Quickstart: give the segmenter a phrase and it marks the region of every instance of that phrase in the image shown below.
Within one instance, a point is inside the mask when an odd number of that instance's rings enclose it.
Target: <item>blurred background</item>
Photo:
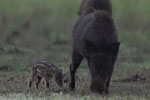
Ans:
[[[63,70],[66,75],[65,77],[69,79],[69,65],[71,60],[72,38],[72,30],[74,25],[78,18],[78,11],[80,4],[82,0],[0,0],[0,95],[6,95],[10,96],[10,94],[20,93],[33,95],[37,100],[37,96],[45,97],[49,97],[51,93],[59,93],[59,88],[52,83],[52,87],[48,89],[42,88],[42,84],[39,91],[33,88],[30,91],[27,87],[26,83],[28,78],[31,73],[31,69],[34,63],[38,61],[42,60],[50,61]],[[133,100],[133,98],[142,98],[137,100],[150,100],[145,98],[150,98],[150,76],[150,20],[150,0],[111,0],[113,9],[113,18],[118,31],[119,39],[121,43],[118,57],[117,61],[115,65],[115,69],[113,74],[110,89],[110,95],[114,98],[118,99],[117,94],[120,99],[129,100]],[[90,81],[87,64],[83,61],[77,72],[76,77],[76,82],[77,86],[75,92],[69,92],[69,89],[66,88],[63,92],[63,94],[67,93],[71,95],[68,99],[67,95],[61,95],[56,99],[57,100],[64,98],[64,100],[71,100],[70,98],[79,98],[85,95],[90,95],[89,87]],[[130,80],[131,78],[131,82],[126,82],[122,80]],[[25,98],[21,96],[19,100]],[[98,98],[94,95],[93,97]],[[100,100],[98,99],[92,99],[95,100]]]
[[[31,67],[36,61],[43,60],[47,60],[52,62],[59,66],[63,67],[66,72],[68,73],[71,54],[72,32],[73,27],[75,23],[78,18],[78,11],[81,0],[0,0],[0,71],[4,72],[7,71],[19,72],[30,71]],[[118,59],[116,66],[119,68],[125,68],[123,67],[130,68],[150,68],[150,44],[149,46],[150,38],[150,5],[149,7],[150,1],[148,0],[111,0],[113,5],[113,16],[118,32],[121,43],[121,46]]]

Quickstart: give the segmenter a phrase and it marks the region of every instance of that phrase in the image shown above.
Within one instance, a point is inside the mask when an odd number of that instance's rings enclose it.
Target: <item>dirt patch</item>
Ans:
[[[132,75],[131,77],[121,79],[113,80],[111,81],[114,82],[145,82],[146,80],[146,78],[141,76],[137,74],[136,75]]]

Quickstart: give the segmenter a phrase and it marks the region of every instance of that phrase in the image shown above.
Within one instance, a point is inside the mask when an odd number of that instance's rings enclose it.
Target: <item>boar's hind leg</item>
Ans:
[[[70,89],[72,89],[72,91],[75,87],[75,73],[80,64],[82,60],[83,56],[80,55],[77,51],[73,50],[72,55],[72,63],[70,65],[70,73],[71,81],[69,85]]]
[[[37,90],[38,88],[38,87],[42,79],[41,77],[37,76],[36,85]]]

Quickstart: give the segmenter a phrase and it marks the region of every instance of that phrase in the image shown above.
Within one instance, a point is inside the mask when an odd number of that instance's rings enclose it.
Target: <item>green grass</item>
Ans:
[[[112,80],[127,78],[137,74],[147,79],[144,83],[140,82],[134,82],[126,83],[116,82],[116,83],[112,81],[110,87],[110,95],[105,97],[93,94],[89,91],[90,82],[88,68],[85,60],[81,65],[77,72],[77,82],[76,91],[71,92],[66,85],[61,94],[60,90],[54,82],[50,89],[46,89],[41,83],[40,89],[36,90],[34,86],[29,90],[26,85],[26,82],[30,74],[32,65],[36,62],[41,60],[45,60],[50,61],[57,65],[58,67],[63,68],[65,74],[69,75],[69,67],[71,55],[71,35],[72,29],[78,17],[77,13],[81,2],[81,0],[14,0],[0,0],[0,7],[1,5],[0,14],[0,100],[30,100],[38,98],[42,100],[71,100],[69,99],[76,100],[149,100],[150,88],[150,46],[149,44],[150,40],[149,29],[150,25],[149,21],[150,15],[150,6],[149,8],[150,1],[146,0],[111,0],[113,5],[113,17],[115,21],[121,43],[120,51],[112,78]]]

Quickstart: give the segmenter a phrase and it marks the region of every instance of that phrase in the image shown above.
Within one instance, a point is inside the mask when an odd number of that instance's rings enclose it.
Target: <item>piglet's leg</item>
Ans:
[[[49,78],[45,78],[45,85],[48,89],[49,87]]]
[[[32,78],[29,78],[28,83],[27,81],[28,88],[31,88],[32,82],[33,81]]]
[[[41,77],[37,76],[36,85],[37,90],[38,88],[38,87],[42,79]]]

